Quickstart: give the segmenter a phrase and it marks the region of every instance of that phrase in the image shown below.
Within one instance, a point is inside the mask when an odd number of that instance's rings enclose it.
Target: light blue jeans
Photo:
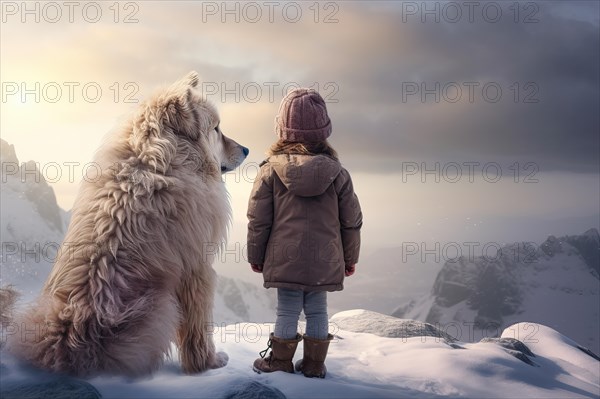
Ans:
[[[278,298],[277,313],[274,334],[277,337],[285,339],[294,339],[297,333],[300,314],[303,309],[306,319],[306,335],[313,338],[320,339],[326,339],[328,335],[327,291],[321,291],[305,292],[301,290],[278,288],[277,294]]]

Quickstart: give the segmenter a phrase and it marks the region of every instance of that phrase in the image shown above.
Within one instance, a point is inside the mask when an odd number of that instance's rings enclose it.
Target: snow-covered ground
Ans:
[[[275,388],[288,398],[387,398],[410,397],[421,398],[444,397],[493,398],[563,398],[578,397],[597,398],[600,394],[600,362],[577,348],[577,344],[549,327],[531,323],[522,323],[511,326],[503,332],[502,337],[512,338],[519,337],[535,355],[529,357],[534,365],[527,364],[496,343],[490,342],[471,343],[455,342],[453,347],[439,337],[383,337],[370,333],[353,332],[335,328],[335,321],[343,323],[345,319],[358,317],[364,325],[369,325],[369,319],[378,320],[383,329],[386,316],[362,311],[341,312],[332,318],[335,339],[331,344],[327,361],[328,375],[324,380],[308,379],[299,374],[287,374],[280,372],[258,375],[252,371],[251,365],[260,350],[264,349],[272,325],[243,323],[217,329],[214,336],[218,349],[226,352],[230,359],[226,367],[192,376],[182,374],[177,361],[177,351],[173,348],[173,356],[155,376],[132,381],[121,377],[98,377],[88,380],[104,398],[205,398],[246,397],[273,395],[277,391],[263,392],[257,389]],[[19,363],[3,354],[2,390],[45,380],[42,374]],[[301,358],[302,347],[300,343],[295,359]]]

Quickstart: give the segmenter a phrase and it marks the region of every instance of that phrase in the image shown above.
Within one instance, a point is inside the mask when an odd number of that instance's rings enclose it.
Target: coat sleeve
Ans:
[[[361,241],[360,232],[362,225],[362,213],[358,198],[355,193],[350,175],[345,169],[342,169],[337,183],[339,214],[342,242],[344,254],[344,260],[346,265],[356,264],[358,261]]]
[[[266,250],[273,222],[273,185],[272,168],[267,162],[261,167],[255,180],[250,196],[247,214],[248,220],[247,248],[248,252],[248,261],[252,264],[264,264]]]

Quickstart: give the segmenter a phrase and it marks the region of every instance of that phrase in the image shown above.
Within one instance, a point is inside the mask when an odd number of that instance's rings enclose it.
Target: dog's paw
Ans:
[[[215,355],[211,368],[215,369],[223,367],[227,365],[228,364],[229,356],[224,352],[217,352]]]

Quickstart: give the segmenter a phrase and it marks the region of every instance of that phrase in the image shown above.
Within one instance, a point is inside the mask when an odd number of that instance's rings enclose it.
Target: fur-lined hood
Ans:
[[[339,162],[325,155],[316,155],[282,154],[271,156],[268,160],[278,177],[290,192],[302,197],[311,197],[323,194],[328,187],[332,185],[334,181],[340,173],[342,168]]]

